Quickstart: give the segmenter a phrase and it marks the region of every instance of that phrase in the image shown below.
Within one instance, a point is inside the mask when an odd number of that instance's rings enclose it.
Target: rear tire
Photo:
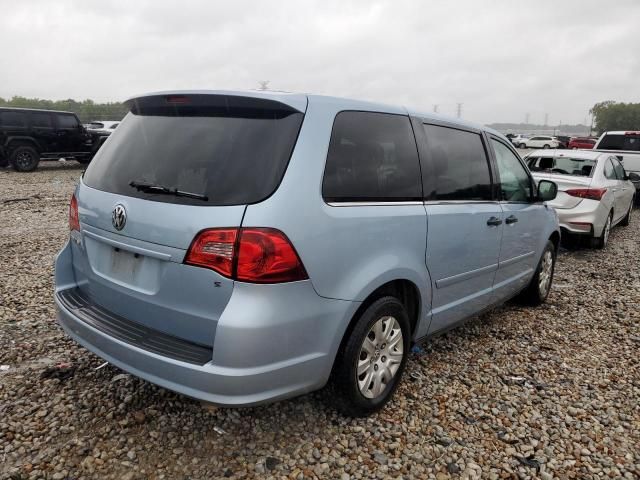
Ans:
[[[592,242],[594,247],[598,249],[603,249],[607,247],[612,222],[613,212],[610,212],[602,232],[600,236],[593,238]]]
[[[635,204],[635,197],[632,199],[628,209],[627,213],[620,223],[621,226],[628,226],[630,223],[630,219],[634,204]]]
[[[556,249],[552,241],[548,240],[539,262],[535,273],[530,283],[522,293],[518,296],[518,300],[526,305],[537,306],[545,302],[549,294],[553,279],[553,275],[555,270],[556,254]]]
[[[549,149],[550,147],[550,145],[548,144],[544,144],[543,147],[543,149]]]
[[[526,144],[522,143],[520,143],[518,147],[518,148],[522,149],[526,149],[526,147],[527,149]]]
[[[381,409],[390,400],[398,386],[404,370],[409,352],[411,331],[408,314],[403,304],[396,297],[386,296],[375,301],[361,313],[349,336],[339,352],[334,366],[333,381],[334,395],[332,401],[337,409],[346,416],[355,417],[367,416]]]
[[[40,160],[40,156],[36,149],[30,146],[25,145],[21,145],[12,150],[10,157],[10,163],[16,171],[25,172],[29,172],[36,169]]]

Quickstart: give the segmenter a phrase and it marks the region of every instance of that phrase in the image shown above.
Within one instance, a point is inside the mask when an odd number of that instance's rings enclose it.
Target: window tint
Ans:
[[[4,111],[0,113],[0,124],[6,127],[26,127],[26,118],[25,114],[21,112]]]
[[[500,180],[501,199],[513,202],[528,202],[532,199],[531,181],[528,173],[514,153],[506,146],[497,140],[491,139],[496,158]]]
[[[624,180],[626,175],[625,172],[624,168],[617,159],[610,159],[612,160],[617,179],[622,180]]]
[[[51,115],[47,113],[31,113],[30,115],[31,119],[31,123],[33,127],[46,128],[52,128],[52,122]]]
[[[606,134],[599,143],[598,147],[599,149],[612,150],[640,151],[640,134],[618,135],[620,134]]]
[[[424,124],[432,164],[431,183],[425,190],[426,198],[433,200],[488,200],[492,199],[490,173],[486,155],[481,138],[479,134],[446,127]]]
[[[616,180],[617,180],[617,178],[611,159],[607,159],[607,160],[604,167],[604,174],[607,179]]]
[[[99,150],[82,179],[89,186],[104,191],[161,202],[197,205],[236,205],[259,202],[272,194],[280,183],[288,164],[304,115],[277,102],[239,97],[205,95],[200,99],[194,95],[192,101],[200,104],[167,108],[163,103],[158,107],[134,109],[111,134],[109,142]],[[208,201],[138,191],[129,185],[132,181],[156,184],[179,190],[207,195]]]
[[[322,188],[323,196],[327,201],[386,201],[421,200],[422,194],[420,169],[415,140],[409,119],[405,116],[366,112],[347,112],[338,113],[334,122],[326,164]]]
[[[68,129],[77,128],[78,124],[77,120],[76,120],[75,116],[71,115],[64,115],[58,114],[57,119],[59,128]]]

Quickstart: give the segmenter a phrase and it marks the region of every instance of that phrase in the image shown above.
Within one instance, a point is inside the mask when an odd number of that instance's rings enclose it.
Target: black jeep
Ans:
[[[74,159],[81,163],[89,163],[108,135],[97,132],[91,133],[84,128],[74,113],[67,112],[6,107],[0,107],[0,166],[6,166],[10,164],[18,171],[32,171],[36,169],[40,160]]]

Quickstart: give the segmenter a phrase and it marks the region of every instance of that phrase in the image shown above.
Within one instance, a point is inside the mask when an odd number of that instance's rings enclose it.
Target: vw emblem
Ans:
[[[123,205],[119,204],[114,207],[112,214],[112,224],[116,230],[122,230],[126,224],[127,216],[126,211]]]

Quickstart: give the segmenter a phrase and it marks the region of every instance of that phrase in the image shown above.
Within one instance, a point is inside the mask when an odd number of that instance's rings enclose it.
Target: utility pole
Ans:
[[[457,103],[457,118],[461,118],[462,110],[463,103]]]
[[[439,105],[437,104],[433,104],[433,111],[434,113],[438,113],[438,109]]]
[[[262,80],[258,81],[259,85],[259,90],[265,91],[263,90],[268,90],[268,84],[271,82],[268,80]]]
[[[545,117],[544,124],[545,127],[548,126],[548,122],[549,114],[547,113],[545,113]]]
[[[530,114],[527,112],[525,115],[525,124],[527,124],[528,126],[530,118]]]

